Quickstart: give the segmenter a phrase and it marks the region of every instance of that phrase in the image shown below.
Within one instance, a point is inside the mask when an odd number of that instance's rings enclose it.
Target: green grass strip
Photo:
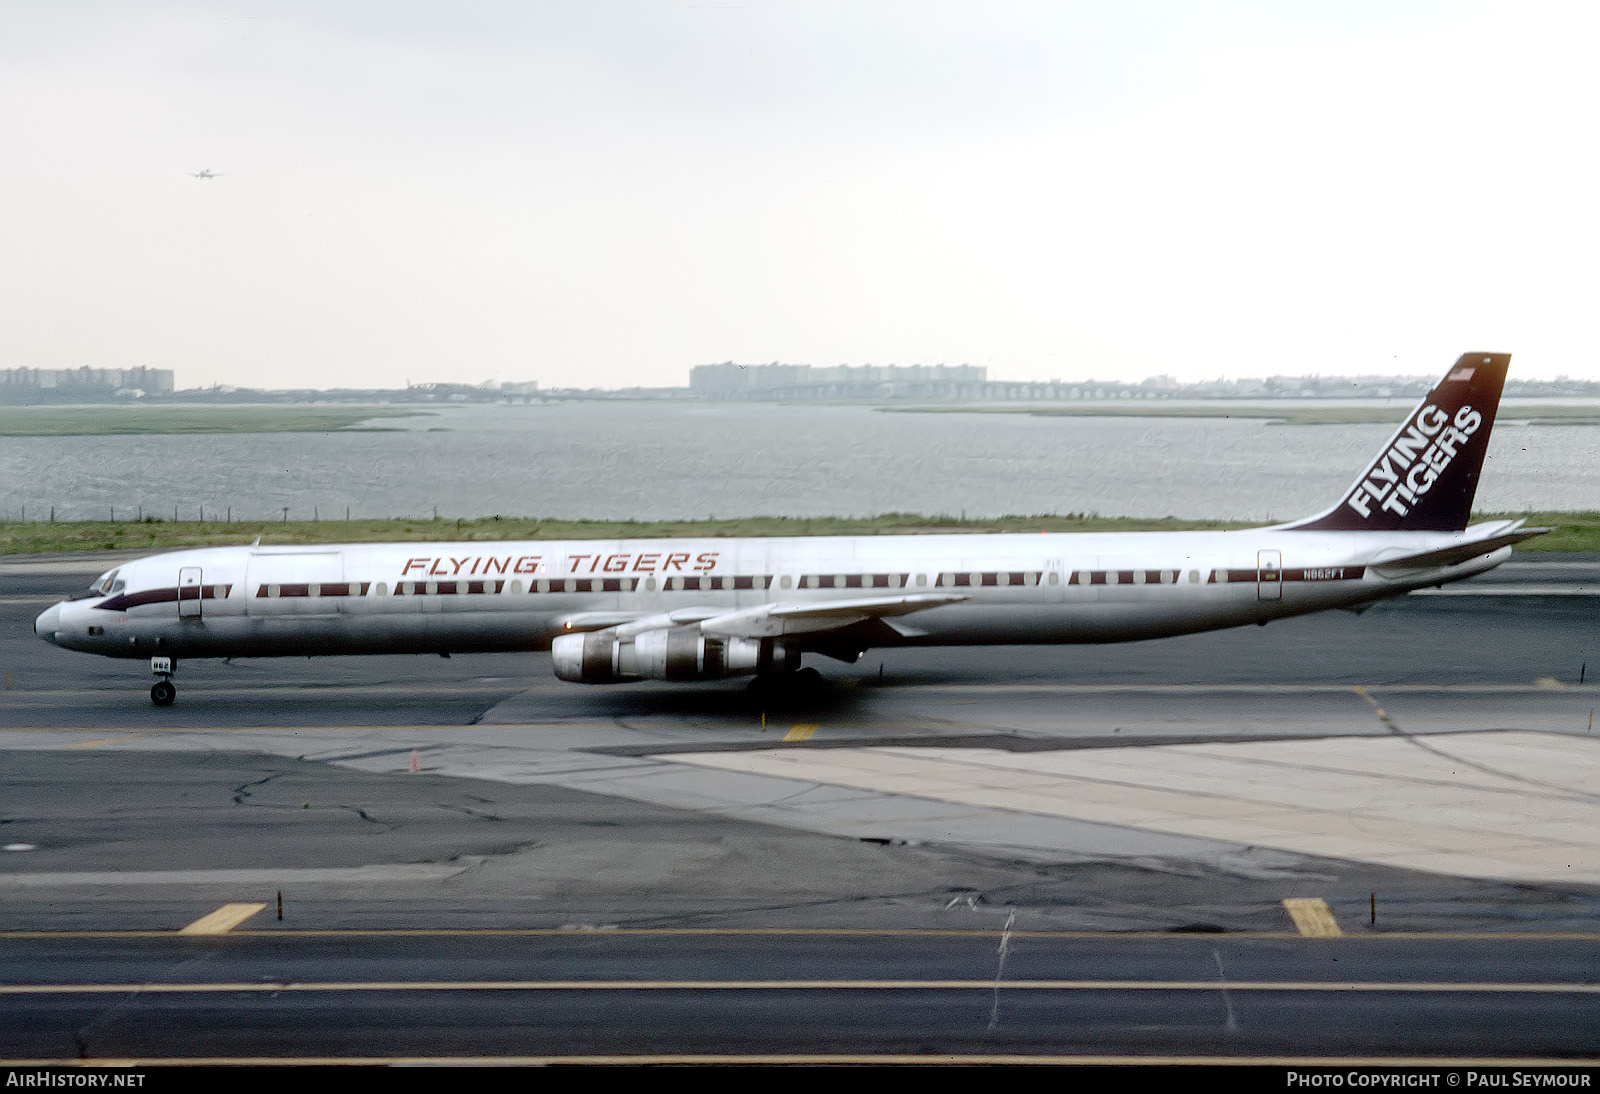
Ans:
[[[647,521],[569,521],[528,518],[350,520],[304,521],[144,521],[0,522],[0,555],[100,550],[149,552],[196,546],[249,544],[258,534],[269,545],[336,543],[729,537],[899,535],[942,533],[1011,533],[1220,530],[1260,526],[1260,522],[1238,522],[1113,518],[1084,515],[1017,515],[985,520],[892,513],[870,518],[794,518],[760,517],[720,520]],[[1517,514],[1476,514],[1476,521],[1524,515],[1530,525],[1555,528],[1552,533],[1527,544],[1530,550],[1561,552],[1600,552],[1600,511]]]
[[[0,407],[0,436],[168,435],[177,434],[320,432],[347,430],[374,419],[396,419],[436,413],[426,410],[394,407],[364,406],[132,406],[128,407]],[[384,427],[363,427],[367,430],[380,430]]]

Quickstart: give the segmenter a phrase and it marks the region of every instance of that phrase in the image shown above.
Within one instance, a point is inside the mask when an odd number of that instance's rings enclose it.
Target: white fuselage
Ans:
[[[1392,569],[1382,561],[1468,542],[1480,532],[1320,532],[1266,528],[1231,532],[957,535],[537,542],[489,542],[193,549],[145,558],[121,566],[102,593],[57,604],[40,616],[35,630],[59,646],[116,657],[215,657],[547,650],[556,637],[658,618],[669,624],[750,609],[945,594],[936,604],[838,633],[795,635],[794,647],[848,655],[870,646],[1114,642],[1204,631],[1364,603],[1485,571],[1510,556],[1506,546],[1446,567]]]

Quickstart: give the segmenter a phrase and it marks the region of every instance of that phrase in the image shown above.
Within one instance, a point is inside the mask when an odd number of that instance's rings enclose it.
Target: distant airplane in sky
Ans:
[[[1340,501],[1308,519],[1252,530],[1137,533],[946,535],[559,542],[412,543],[202,548],[140,559],[104,574],[86,594],[49,607],[36,619],[36,634],[59,647],[121,658],[150,658],[157,706],[174,702],[172,675],[179,658],[551,650],[555,675],[568,681],[705,680],[750,675],[763,687],[814,682],[816,671],[799,667],[804,654],[854,661],[867,649],[891,646],[1103,643],[1177,635],[1279,619],[1331,608],[1359,610],[1388,597],[1473,576],[1506,561],[1514,544],[1546,531],[1512,519],[1467,525],[1509,361],[1507,353],[1464,354],[1375,455]]]
[[[209,179],[221,177],[220,173],[216,173],[208,169],[203,169],[199,172],[191,173],[191,177],[202,179]]]

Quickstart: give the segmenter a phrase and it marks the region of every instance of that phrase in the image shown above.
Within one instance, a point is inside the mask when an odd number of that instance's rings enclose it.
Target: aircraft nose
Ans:
[[[54,643],[60,623],[60,603],[49,607],[37,617],[34,626],[35,633],[44,640]]]

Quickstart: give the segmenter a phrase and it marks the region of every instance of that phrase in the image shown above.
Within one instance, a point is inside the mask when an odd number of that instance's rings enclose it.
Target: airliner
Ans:
[[[1482,573],[1509,558],[1514,544],[1547,531],[1510,519],[1467,525],[1510,355],[1470,353],[1462,356],[1397,429],[1334,506],[1296,522],[1235,531],[362,544],[328,546],[241,546],[184,550],[131,561],[101,576],[84,595],[48,607],[35,621],[36,634],[59,647],[118,658],[149,658],[158,707],[175,701],[173,674],[182,659],[550,650],[558,678],[588,684],[643,680],[696,681],[751,676],[756,687],[794,687],[818,675],[801,661],[809,653],[852,662],[869,648],[946,645],[1108,643],[1251,625],[1333,608],[1361,610],[1379,600]]]

